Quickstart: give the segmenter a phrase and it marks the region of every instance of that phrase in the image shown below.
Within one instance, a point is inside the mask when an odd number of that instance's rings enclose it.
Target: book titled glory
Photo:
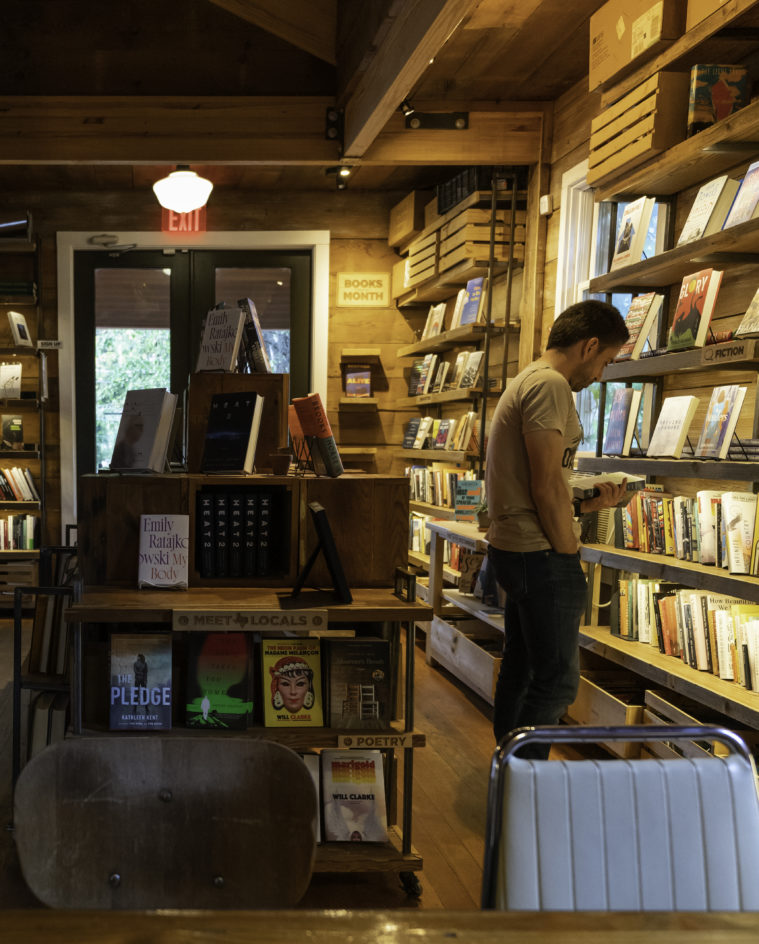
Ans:
[[[171,635],[167,633],[112,633],[110,641],[110,730],[162,730],[171,728],[172,706],[172,676]]]
[[[189,515],[173,514],[145,514],[140,516],[138,573],[138,588],[153,587],[176,589],[186,589],[188,585],[189,521]]]

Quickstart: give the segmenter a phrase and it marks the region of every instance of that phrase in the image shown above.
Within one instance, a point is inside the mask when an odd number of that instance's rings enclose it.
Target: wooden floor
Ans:
[[[479,908],[488,770],[493,746],[489,705],[462,687],[444,671],[428,667],[417,644],[416,659],[415,727],[427,735],[427,746],[414,752],[413,844],[424,859],[424,871],[418,874],[423,891],[418,899],[406,894],[394,874],[316,875],[300,906],[304,908],[417,908],[466,910]],[[3,825],[10,822],[11,678],[12,629],[9,622],[0,621],[0,811]],[[4,829],[0,833],[0,908],[38,907],[36,901],[27,890],[16,861],[11,833]]]

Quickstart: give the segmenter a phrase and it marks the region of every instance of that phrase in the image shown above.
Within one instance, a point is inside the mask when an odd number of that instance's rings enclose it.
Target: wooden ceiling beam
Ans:
[[[345,105],[344,153],[346,158],[357,158],[363,156],[421,77],[431,61],[464,18],[477,6],[478,0],[406,0],[391,7],[391,12],[395,13],[375,54]]]
[[[331,64],[336,64],[336,32],[337,0],[209,0],[215,5],[240,18]]]
[[[70,97],[0,96],[0,163],[99,164],[188,163],[320,165],[337,163],[339,145],[324,137],[325,111],[335,100],[323,97],[230,97],[74,96]]]

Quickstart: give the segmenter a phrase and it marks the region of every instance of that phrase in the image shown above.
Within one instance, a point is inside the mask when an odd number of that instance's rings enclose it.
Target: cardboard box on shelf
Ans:
[[[688,31],[727,3],[729,0],[688,0],[687,7],[685,29]]]
[[[594,90],[636,63],[652,56],[681,35],[685,26],[685,0],[659,0],[653,3],[649,0],[609,0],[590,18],[589,91]]]

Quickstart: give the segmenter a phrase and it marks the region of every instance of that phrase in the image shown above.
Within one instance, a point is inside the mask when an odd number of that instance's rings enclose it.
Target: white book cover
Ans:
[[[446,306],[446,302],[441,302],[430,307],[427,319],[422,335],[422,339],[433,337],[441,333],[443,329]]]
[[[730,491],[722,494],[722,516],[726,531],[728,572],[735,574],[748,574],[750,569],[754,524],[756,509],[756,495],[750,492]]]
[[[693,626],[694,644],[696,660],[696,668],[700,671],[708,671],[709,667],[707,644],[708,627],[704,621],[704,606],[702,601],[707,595],[707,591],[695,591],[690,594],[691,614]]]
[[[7,313],[13,339],[14,346],[19,347],[32,347],[33,344],[25,316],[19,312],[9,310]]]
[[[422,449],[424,446],[424,442],[429,435],[432,427],[433,417],[429,416],[424,416],[421,420],[412,449]]]
[[[699,490],[696,497],[697,501],[699,531],[700,535],[700,564],[715,564],[717,557],[717,509],[721,502],[721,491],[711,490]]]
[[[472,351],[469,354],[459,385],[463,389],[472,388],[476,386],[479,378],[482,362],[484,357],[484,351]]]
[[[329,841],[362,841],[387,842],[387,822],[382,754],[379,750],[322,750],[321,755],[321,768],[324,823],[324,840]]]
[[[140,516],[138,574],[138,588],[152,587],[174,589],[188,589],[189,553],[189,515],[175,514],[144,514]]]
[[[703,184],[699,189],[677,242],[678,246],[704,237],[720,230],[739,187],[739,181],[731,178],[727,175],[723,175]]]
[[[643,196],[627,204],[618,223],[614,254],[611,262],[610,271],[622,266],[634,264],[640,261],[645,243],[651,215],[655,201],[651,198]]]
[[[451,387],[456,389],[459,385],[464,372],[469,355],[469,351],[463,351],[458,353],[454,364],[451,382]]]
[[[0,365],[0,398],[5,399],[18,399],[21,395],[22,367],[21,363],[4,363]]]
[[[741,182],[723,225],[723,229],[727,229],[733,226],[738,225],[751,219],[755,216],[759,205],[759,161],[755,161],[748,168]]]
[[[168,442],[177,401],[177,397],[163,388],[140,389],[127,392],[111,460],[110,468],[115,471],[164,471]]]
[[[729,611],[717,610],[714,615],[715,621],[715,633],[717,645],[717,653],[719,672],[719,678],[734,681],[734,675],[732,653],[734,646],[734,630],[732,617]]]
[[[757,289],[738,326],[734,334],[735,337],[742,337],[759,336],[759,289]]]
[[[207,313],[197,361],[196,371],[211,371],[216,370],[230,372],[236,370],[245,321],[245,312],[240,308],[213,308]]]
[[[702,458],[726,458],[737,423],[747,388],[734,384],[719,386],[713,389],[702,429],[695,451],[695,455]]]
[[[748,651],[749,665],[751,680],[751,687],[753,691],[759,691],[759,620],[753,619],[747,621],[744,625]]]
[[[665,398],[647,449],[647,456],[652,457],[658,456],[680,458],[699,399],[698,397],[686,395]]]
[[[467,292],[466,288],[462,288],[457,293],[455,301],[449,330],[452,330],[460,326],[461,314],[467,296]]]
[[[650,638],[651,622],[649,608],[649,581],[644,579],[639,579],[637,586],[637,602],[638,624],[638,640],[643,643],[650,643]]]

